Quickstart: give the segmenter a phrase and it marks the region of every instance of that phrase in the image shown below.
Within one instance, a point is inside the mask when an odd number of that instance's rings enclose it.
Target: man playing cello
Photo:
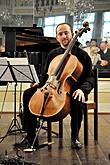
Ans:
[[[94,86],[94,76],[92,70],[92,63],[90,58],[88,54],[83,50],[78,47],[75,44],[71,50],[71,54],[75,56],[77,56],[76,57],[83,67],[82,71],[78,79],[77,78],[77,82],[72,79],[71,77],[69,78],[70,90],[70,106],[71,126],[71,148],[74,149],[80,149],[82,148],[82,144],[80,143],[79,136],[79,132],[81,125],[81,124],[83,117],[83,111],[84,111],[86,107],[84,103],[88,99],[88,95],[93,88]],[[48,78],[48,73],[47,75],[49,65],[54,58],[59,55],[64,53],[73,37],[74,34],[71,26],[67,23],[62,23],[56,26],[56,38],[59,43],[60,43],[60,47],[57,48],[53,50],[48,54],[45,65],[43,73],[39,84],[32,84],[31,88],[28,89],[24,91],[23,98],[23,121],[22,126],[23,124],[23,130],[26,131],[27,135],[21,142],[15,144],[15,147],[30,147],[32,144],[35,137],[36,126],[36,122],[37,116],[31,113],[29,109],[29,102],[31,98],[37,90],[37,88],[41,87],[44,85]]]

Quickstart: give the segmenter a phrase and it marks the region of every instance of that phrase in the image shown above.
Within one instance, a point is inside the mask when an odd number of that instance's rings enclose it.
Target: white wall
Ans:
[[[98,92],[99,90],[98,97],[99,102],[98,107],[99,113],[110,113],[110,87],[109,83],[110,85],[110,80],[106,80],[102,79],[104,80],[99,80],[98,83]],[[0,111],[1,113],[1,109],[3,104],[4,97],[5,95],[6,93],[6,95],[6,99],[4,105],[3,112],[13,112],[14,110],[14,83],[9,83],[9,85],[7,93],[7,95],[6,92],[6,86],[0,86]],[[18,84],[17,87],[17,95],[16,93],[17,103],[16,101],[17,109],[16,107],[17,112],[19,111],[19,107],[20,93],[20,84]],[[29,84],[22,84],[22,92],[30,86]],[[93,100],[93,90],[89,96],[89,99],[90,101]],[[89,112],[93,112],[91,109]]]

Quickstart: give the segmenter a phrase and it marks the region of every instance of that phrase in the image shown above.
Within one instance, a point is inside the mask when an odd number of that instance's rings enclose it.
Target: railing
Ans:
[[[33,6],[33,2],[36,6],[40,7],[51,6],[58,5],[58,0],[14,0],[15,2],[15,7],[28,7]]]

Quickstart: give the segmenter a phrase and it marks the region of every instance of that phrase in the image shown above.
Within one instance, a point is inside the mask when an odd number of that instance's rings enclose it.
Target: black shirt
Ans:
[[[100,66],[102,67],[98,66],[99,69],[110,69],[110,49],[107,49],[107,52],[105,54],[101,49],[98,53],[100,54],[102,60],[104,60],[108,61],[108,65],[106,66]],[[97,63],[100,64],[100,62]]]

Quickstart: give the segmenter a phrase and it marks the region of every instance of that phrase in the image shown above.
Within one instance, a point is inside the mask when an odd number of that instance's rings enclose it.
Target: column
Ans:
[[[93,38],[97,39],[97,43],[99,44],[101,40],[102,27],[103,21],[103,12],[99,11],[100,12],[96,12],[95,17],[94,25],[92,37]]]

